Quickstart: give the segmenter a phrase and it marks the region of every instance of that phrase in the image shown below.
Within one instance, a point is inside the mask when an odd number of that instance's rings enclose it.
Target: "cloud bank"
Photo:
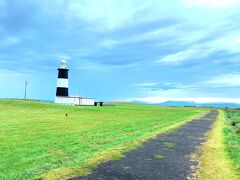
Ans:
[[[36,86],[29,87],[33,98],[53,99],[55,94],[56,76],[56,70],[60,59],[67,57],[70,69],[70,93],[77,93],[101,99],[120,99],[124,97],[137,97],[141,98],[150,97],[185,98],[210,98],[239,99],[240,37],[239,33],[240,3],[236,0],[185,0],[159,1],[151,0],[147,1],[141,0],[128,1],[124,0],[56,0],[48,1],[26,0],[22,1],[14,0],[0,0],[0,61],[1,71],[11,74],[21,73],[25,78],[17,79],[12,76],[11,80],[21,82],[16,84],[17,91],[10,91],[13,86],[6,84],[0,86],[0,97],[20,97],[22,85],[26,79],[31,79]],[[41,93],[36,89],[37,85],[43,83],[41,76],[48,77],[49,81],[45,83],[44,88]],[[0,82],[5,82],[7,75],[0,77]]]

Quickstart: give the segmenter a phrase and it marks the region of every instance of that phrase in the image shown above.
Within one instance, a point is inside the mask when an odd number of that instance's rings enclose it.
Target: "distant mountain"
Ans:
[[[240,104],[230,103],[223,103],[225,102],[221,103],[220,102],[218,103],[197,103],[190,101],[165,101],[167,102],[159,103],[151,103],[152,104],[150,105],[165,106],[177,106],[181,107],[186,106],[192,106],[209,107],[224,107],[235,108],[239,108],[240,106]],[[150,103],[140,102],[141,101],[136,101],[133,103],[142,104],[150,104]]]
[[[199,103],[184,101],[168,101],[161,103],[160,103],[156,105],[165,106],[194,106],[209,107],[226,107],[235,108],[240,107],[240,104],[230,103],[218,102],[220,103]]]
[[[197,104],[193,102],[189,101],[167,101],[165,102],[156,104],[154,105],[165,106],[197,106]]]

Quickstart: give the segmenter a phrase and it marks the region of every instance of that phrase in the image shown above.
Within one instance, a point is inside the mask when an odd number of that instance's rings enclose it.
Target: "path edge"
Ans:
[[[223,111],[219,109],[218,110],[218,115],[212,127],[206,134],[206,141],[197,150],[193,155],[193,159],[198,162],[198,166],[194,174],[190,175],[192,179],[207,180],[211,179],[232,180],[238,180],[238,178],[235,174],[233,165],[229,157],[228,156],[226,151],[224,141],[225,143],[224,132],[223,134],[225,116]]]

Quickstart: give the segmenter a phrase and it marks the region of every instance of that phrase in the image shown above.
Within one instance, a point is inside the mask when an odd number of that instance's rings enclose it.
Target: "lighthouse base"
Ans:
[[[94,106],[95,99],[91,98],[75,97],[68,97],[60,96],[56,96],[55,99],[55,103],[58,104],[70,105],[75,106]]]

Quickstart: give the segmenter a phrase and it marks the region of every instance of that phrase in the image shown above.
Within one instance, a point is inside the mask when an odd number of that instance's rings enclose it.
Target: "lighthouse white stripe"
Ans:
[[[57,87],[69,88],[68,87],[68,79],[58,78],[57,83]]]

